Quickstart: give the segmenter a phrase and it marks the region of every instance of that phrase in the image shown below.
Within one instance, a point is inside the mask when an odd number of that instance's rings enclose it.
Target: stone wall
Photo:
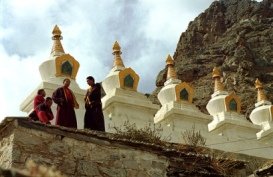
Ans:
[[[12,157],[13,153],[12,148],[13,144],[14,136],[12,133],[10,136],[4,137],[1,139],[0,146],[0,158],[1,166],[4,168],[11,168],[12,164]]]
[[[80,177],[89,176],[115,176],[119,177],[126,176],[140,176],[144,177],[163,176],[165,175],[168,164],[168,159],[162,156],[158,156],[155,154],[139,150],[129,148],[125,146],[111,144],[110,142],[89,137],[85,137],[89,141],[76,140],[76,139],[54,134],[50,134],[32,129],[20,128],[15,130],[14,135],[14,140],[13,167],[18,168],[23,168],[26,161],[31,159],[38,163],[42,163],[49,166],[54,165],[56,168],[70,176]]]
[[[0,166],[6,168],[25,169],[25,165],[27,161],[32,160],[37,164],[49,167],[54,166],[55,168],[68,176],[75,177],[99,176],[124,177],[154,177],[175,176],[189,174],[185,176],[200,176],[202,174],[208,176],[222,176],[211,164],[211,157],[193,152],[183,152],[171,147],[155,145],[145,142],[133,141],[126,139],[117,139],[113,134],[93,131],[72,129],[68,128],[29,122],[28,120],[22,118],[14,119],[6,119],[0,125],[1,136],[0,145]],[[235,176],[246,176],[244,162],[239,161],[235,166]]]

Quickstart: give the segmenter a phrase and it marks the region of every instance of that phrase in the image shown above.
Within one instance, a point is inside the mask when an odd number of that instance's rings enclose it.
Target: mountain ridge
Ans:
[[[265,0],[259,2],[248,0],[222,0],[215,1],[203,12],[190,22],[186,31],[182,33],[177,45],[173,58],[175,62],[175,68],[177,73],[178,79],[187,82],[195,88],[194,104],[203,112],[207,112],[205,107],[213,92],[212,67],[218,67],[222,72],[226,91],[230,92],[234,91],[242,100],[242,112],[247,117],[254,108],[257,94],[255,90],[254,83],[257,77],[262,82],[269,101],[273,101],[273,41],[273,0]],[[149,98],[155,103],[159,103],[156,97],[157,94],[163,86],[166,79],[166,67],[159,72],[156,81],[156,88]]]

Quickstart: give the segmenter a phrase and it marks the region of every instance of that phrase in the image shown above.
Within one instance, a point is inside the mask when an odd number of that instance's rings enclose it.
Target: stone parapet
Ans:
[[[26,161],[31,160],[38,164],[42,164],[48,166],[53,166],[64,174],[70,177],[89,176],[98,176],[125,177],[155,177],[153,176],[161,177],[177,175],[184,176],[201,176],[204,174],[211,176],[223,176],[215,169],[211,163],[211,159],[208,155],[178,150],[175,146],[167,143],[161,146],[141,141],[134,141],[126,139],[117,139],[113,134],[87,130],[80,130],[56,126],[30,122],[24,118],[6,118],[0,125],[1,135],[0,152],[0,165],[9,168],[24,169]],[[245,173],[245,162],[236,160],[236,164],[234,176],[238,177]],[[190,171],[188,168],[189,164],[191,167]],[[195,164],[197,159],[198,165]]]

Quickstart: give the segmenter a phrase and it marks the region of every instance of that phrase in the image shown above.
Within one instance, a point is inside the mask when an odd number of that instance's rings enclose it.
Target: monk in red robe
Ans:
[[[48,97],[47,97],[44,102],[44,103],[39,104],[36,109],[37,114],[40,121],[41,122],[45,124],[51,124],[50,121],[51,119],[52,121],[54,117],[52,112],[51,108],[52,102],[53,104],[52,98]]]
[[[47,95],[46,94],[44,89],[39,89],[36,96],[35,95],[34,102],[34,108],[36,111],[37,106],[45,101],[45,98],[43,98]]]
[[[56,126],[57,125],[73,128],[77,128],[77,124],[76,115],[74,109],[74,108],[78,109],[79,108],[79,104],[78,104],[74,95],[74,94],[70,88],[69,90],[70,80],[71,79],[65,78],[63,82],[63,86],[56,89],[53,94],[52,97],[53,100],[57,105]]]
[[[44,97],[46,96],[46,93],[44,89],[39,89],[37,92],[37,94],[34,99],[33,103],[34,107],[33,111],[29,114],[30,120],[34,121],[38,121],[39,120],[37,111],[37,107],[41,104],[44,103],[45,99]]]

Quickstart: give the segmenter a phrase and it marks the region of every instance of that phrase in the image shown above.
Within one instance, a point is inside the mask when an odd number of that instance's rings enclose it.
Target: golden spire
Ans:
[[[260,82],[258,78],[257,78],[255,82],[255,88],[256,88],[258,93],[257,94],[257,102],[263,101],[267,100],[266,96],[264,92],[262,83]]]
[[[114,56],[114,63],[113,67],[124,67],[124,65],[122,59],[120,55],[122,54],[120,45],[119,44],[116,40],[113,46],[113,53],[112,53]]]
[[[167,70],[167,80],[170,79],[177,79],[176,73],[174,67],[174,61],[170,55],[168,55],[166,61],[166,66],[168,67]]]
[[[62,40],[62,38],[61,33],[62,33],[57,25],[56,24],[52,32],[53,36],[52,35],[53,44],[51,52],[51,54],[60,53],[64,53],[64,49],[63,48],[60,40]]]
[[[221,74],[218,68],[215,67],[213,68],[212,77],[214,80],[215,81],[214,92],[220,91],[224,91],[224,86],[220,80],[221,76]]]

